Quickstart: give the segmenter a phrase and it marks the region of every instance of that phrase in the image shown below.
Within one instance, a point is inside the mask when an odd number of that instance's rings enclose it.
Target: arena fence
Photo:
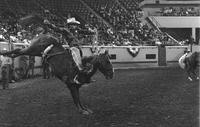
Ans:
[[[166,66],[170,63],[174,63],[178,62],[178,60],[184,53],[188,48],[188,46],[163,46],[165,47],[159,46],[101,46],[97,47],[89,46],[83,46],[81,47],[83,54],[83,56],[88,56],[92,55],[96,52],[103,52],[108,49],[110,56],[111,60],[113,64],[119,64],[133,63],[130,65],[134,66],[134,63],[139,64],[147,64],[155,66]],[[28,66],[28,56],[21,56],[14,59],[9,59],[13,62],[14,70],[18,70],[21,68],[26,69],[26,66]],[[42,68],[41,70],[42,65],[42,61],[41,57],[35,57],[35,65],[34,74],[37,75],[41,75],[42,73]],[[3,43],[0,42],[0,50],[3,50],[3,48],[8,48],[6,49],[10,50],[10,48],[9,44]],[[13,48],[23,48],[27,46],[28,45],[26,45],[19,43],[21,44],[14,44]],[[200,51],[200,46],[193,46],[192,50],[195,51]],[[0,59],[0,70],[1,72],[2,63],[3,59]],[[1,79],[1,75],[0,73],[0,77]]]

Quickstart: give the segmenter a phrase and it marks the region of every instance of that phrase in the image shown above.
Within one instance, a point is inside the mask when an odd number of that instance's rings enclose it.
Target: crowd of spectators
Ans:
[[[96,12],[105,20],[109,23],[110,23],[112,27],[105,25],[100,25],[96,24],[95,26],[98,30],[100,43],[102,45],[136,45],[135,43],[141,41],[148,38],[147,36],[149,35],[147,32],[146,27],[149,31],[147,24],[143,25],[142,24],[138,18],[138,15],[140,11],[141,13],[141,9],[137,10],[139,9],[134,10],[130,13],[126,10],[120,7],[116,2],[110,1],[98,2],[100,1],[91,2],[93,1],[85,1],[92,7],[93,7]],[[133,40],[134,41],[136,42],[133,43]],[[144,37],[145,35],[146,37],[146,38]]]
[[[196,8],[190,7],[179,7],[181,8],[177,7],[169,7],[167,8],[162,8],[161,11],[162,15],[165,16],[199,16],[199,13],[194,9]]]
[[[151,28],[149,28],[147,24],[143,24],[140,20],[136,20],[134,23],[134,27],[129,27],[131,26],[120,28],[122,29],[114,29],[102,23],[98,22],[95,24],[85,24],[84,28],[95,33],[94,35],[75,34],[79,41],[80,39],[80,44],[86,45],[90,45],[96,43],[99,45],[114,45],[118,46],[133,45],[141,45],[145,43],[146,44],[151,45],[155,45],[155,43],[162,40],[163,36],[158,30]],[[42,27],[38,27],[33,31],[34,28],[32,28],[24,30],[19,27],[17,23],[11,24],[8,22],[8,18],[0,23],[0,39],[10,41],[14,43],[24,43],[29,44],[31,39],[39,32],[42,31]],[[51,30],[50,32],[55,35],[62,41],[62,36],[59,34],[55,33]]]
[[[120,0],[118,1],[124,4],[124,8],[116,2],[112,0],[110,1],[102,0],[104,1],[94,0],[96,1],[90,0],[85,0],[85,2],[99,14],[105,20],[113,26],[113,27],[108,26],[98,27],[98,24],[97,26],[99,34],[99,38],[101,45],[115,45],[119,46],[130,45],[155,45],[157,41],[158,42],[162,42],[164,37],[165,38],[166,38],[167,34],[162,34],[159,30],[151,28],[147,25],[147,23],[141,21],[140,19],[143,15],[143,12],[141,8],[139,8],[139,4],[140,0],[136,1],[127,0],[123,1]]]
[[[151,28],[146,23],[141,21],[140,18],[143,13],[142,9],[140,9],[138,1],[134,1],[133,6],[131,4],[130,8],[127,4],[130,4],[130,0],[125,0],[123,9],[117,2],[112,0],[110,1],[103,0],[101,1],[97,0],[93,1],[88,0],[84,1],[93,8],[104,20],[110,24],[109,26],[101,20],[97,20],[97,19],[94,13],[90,13],[88,14],[91,19],[96,19],[91,22],[87,22],[84,26],[87,30],[88,29],[92,31],[96,34],[94,35],[85,35],[81,34],[75,36],[80,40],[81,44],[88,45],[98,42],[99,45],[115,45],[119,46],[126,45],[154,45],[158,43],[166,41],[170,41],[166,34],[161,33],[159,30]],[[18,19],[23,15],[14,18],[10,16],[5,17],[1,17],[0,28],[0,39],[6,39],[11,41],[16,42],[30,43],[30,41],[36,34],[34,28],[30,28],[29,30],[21,30],[15,20]],[[163,9],[163,14],[169,15],[171,13],[176,9],[173,8]],[[189,14],[193,14],[192,13],[194,9],[191,8],[187,10],[187,12],[190,10]],[[58,36],[62,41],[62,36],[51,31],[54,34]],[[45,12],[49,13],[48,8]],[[37,32],[41,28],[37,28]],[[125,8],[127,7],[127,11]],[[69,17],[65,17],[66,19]],[[118,0],[121,2],[123,1]]]

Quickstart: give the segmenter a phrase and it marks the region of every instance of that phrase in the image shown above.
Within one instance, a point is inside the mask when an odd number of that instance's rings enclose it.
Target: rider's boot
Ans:
[[[95,81],[91,79],[90,73],[92,72],[93,68],[94,67],[90,64],[86,64],[83,68],[82,66],[82,70],[80,70],[80,74],[82,78],[83,76],[83,78],[82,82],[85,83],[90,83]]]

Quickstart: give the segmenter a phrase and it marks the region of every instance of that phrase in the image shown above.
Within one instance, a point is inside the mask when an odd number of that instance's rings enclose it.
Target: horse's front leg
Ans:
[[[81,105],[80,100],[79,93],[79,89],[77,85],[78,84],[69,84],[68,87],[71,93],[74,103],[78,109],[78,110],[81,114],[88,115],[91,113],[92,113],[92,111],[85,108]]]
[[[199,77],[195,71],[195,69],[194,69],[191,71],[193,75],[194,75],[196,80],[199,80]]]
[[[191,70],[187,69],[189,70],[187,70],[188,80],[193,81],[191,73]]]
[[[80,99],[77,99],[80,101],[78,102],[82,108],[92,114],[94,112],[92,110],[86,107],[81,104]],[[79,93],[79,87],[77,87],[78,97],[80,97],[80,93],[79,95],[80,91]]]

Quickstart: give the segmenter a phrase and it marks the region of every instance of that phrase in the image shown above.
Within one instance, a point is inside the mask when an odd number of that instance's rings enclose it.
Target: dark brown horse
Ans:
[[[199,77],[196,72],[197,69],[199,65],[200,56],[200,52],[194,52],[192,53],[185,54],[179,59],[179,63],[182,68],[185,69],[188,75],[188,79],[191,81],[195,79],[197,79],[198,81]]]
[[[72,83],[69,80],[69,76],[72,76],[73,78],[77,77],[77,80],[80,82],[86,78],[89,78],[93,76],[97,71],[98,70],[103,73],[103,74],[106,78],[107,79],[112,79],[113,77],[113,67],[110,61],[108,51],[105,51],[105,53],[83,58],[83,64],[87,64],[88,63],[92,64],[93,68],[87,75],[79,73],[79,70],[76,65],[72,57],[71,50],[69,49],[64,49],[63,47],[56,38],[50,35],[45,35],[45,34],[40,36],[33,40],[30,46],[30,47],[23,49],[16,49],[16,50],[4,53],[0,53],[0,54],[5,55],[7,55],[12,57],[16,57],[22,55],[42,56],[42,52],[50,45],[52,44],[54,45],[52,49],[48,52],[47,56],[47,60],[51,67],[53,71],[54,75],[67,85],[71,93],[74,102],[80,113],[88,115],[89,114],[93,112],[89,109],[83,106],[80,101],[79,88],[84,84],[80,84]]]

